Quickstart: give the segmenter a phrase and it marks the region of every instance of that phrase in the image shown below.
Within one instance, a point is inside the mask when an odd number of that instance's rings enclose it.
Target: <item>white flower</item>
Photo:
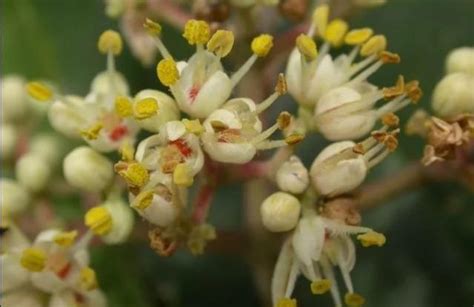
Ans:
[[[20,184],[32,192],[38,192],[44,189],[48,184],[52,174],[52,170],[51,166],[48,161],[41,157],[41,156],[31,152],[29,152],[21,157],[17,162],[15,166],[15,173],[16,177]]]
[[[75,149],[66,156],[63,162],[63,169],[64,175],[69,184],[77,188],[92,192],[99,192],[105,189],[110,183],[113,177],[113,164],[104,156],[95,151],[91,147],[83,146]]]
[[[308,186],[309,182],[309,178],[308,171],[301,161],[297,156],[292,156],[289,160],[284,162],[278,170],[276,174],[276,181],[279,188],[284,191],[295,194],[299,194],[305,191]]]
[[[461,47],[451,51],[448,55],[446,59],[446,71],[448,74],[460,72],[469,73],[470,75],[474,74],[474,47]]]
[[[1,78],[2,122],[16,122],[22,119],[27,114],[29,110],[29,106],[28,99],[25,89],[26,84],[24,79],[18,76],[12,75],[8,75]]]
[[[357,144],[351,141],[343,141],[331,144],[321,151],[314,161],[310,170],[310,174],[313,186],[320,195],[334,196],[349,192],[358,187],[364,180],[369,169],[381,162],[389,153],[395,149],[398,144],[394,134],[381,132],[378,134],[376,133],[361,143]]]
[[[269,230],[275,232],[282,232],[291,230],[297,225],[301,209],[301,205],[298,199],[290,194],[282,192],[276,192],[265,199],[262,204],[260,209],[263,225]]]
[[[1,129],[1,138],[0,142],[1,146],[1,158],[3,161],[11,159],[15,153],[16,146],[18,138],[18,135],[17,128],[11,124],[6,123],[2,122],[0,129]]]
[[[474,113],[474,75],[466,73],[456,72],[445,76],[436,86],[434,90],[432,102],[432,107],[435,113],[436,114],[442,117],[446,117],[458,115],[464,113]]]
[[[6,213],[14,216],[22,212],[26,209],[30,202],[30,196],[27,190],[21,185],[12,179],[2,178],[0,181],[0,188],[2,196],[2,210],[5,210]]]

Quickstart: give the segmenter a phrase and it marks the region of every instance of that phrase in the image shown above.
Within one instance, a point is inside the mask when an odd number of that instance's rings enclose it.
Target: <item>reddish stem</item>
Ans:
[[[152,12],[158,17],[178,29],[182,29],[187,21],[192,18],[192,15],[188,13],[182,8],[178,5],[172,1],[168,0],[148,0],[148,6],[151,12]]]
[[[192,218],[193,221],[198,224],[203,223],[205,220],[214,196],[215,190],[215,186],[211,184],[206,184],[201,187],[195,202]]]

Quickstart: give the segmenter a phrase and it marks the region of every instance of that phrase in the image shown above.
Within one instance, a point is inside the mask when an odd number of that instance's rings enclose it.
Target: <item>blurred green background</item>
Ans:
[[[368,299],[366,306],[414,306],[472,306],[474,302],[474,195],[455,184],[433,184],[399,197],[363,215],[365,224],[387,234],[388,243],[381,249],[358,249],[358,262],[352,274],[357,291]],[[123,246],[95,248],[93,252],[93,264],[112,307],[139,306],[260,306],[250,267],[243,256],[234,252],[212,253],[193,258],[183,251],[168,259],[159,258],[145,244],[131,243]],[[23,75],[30,79],[52,79],[66,92],[85,94],[94,75],[105,68],[105,58],[96,52],[96,38],[106,28],[118,28],[118,22],[105,17],[103,2],[96,0],[1,0],[1,75],[14,73]],[[443,75],[445,55],[453,48],[474,44],[474,0],[389,0],[385,6],[358,14],[350,22],[352,26],[369,26],[386,35],[389,41],[389,48],[402,56],[402,64],[386,67],[372,79],[378,84],[391,84],[401,72],[409,79],[419,79],[426,94],[419,105],[428,109],[432,88]],[[211,222],[223,230],[240,230],[242,219],[240,204],[242,199],[239,187],[233,186],[220,191],[211,214]],[[389,175],[405,164],[421,157],[423,145],[417,138],[402,137],[400,149],[372,173],[368,181]],[[127,49],[118,60],[118,67],[127,77],[134,93],[140,89],[159,87],[153,68],[145,70]],[[294,296],[301,299],[299,306],[332,306],[329,296],[311,298],[306,281],[300,280]],[[318,138],[313,138],[301,148],[301,154],[308,163],[325,143]],[[167,42],[171,50],[183,55],[189,50],[172,30],[168,29]],[[402,120],[406,120],[414,108],[402,112]],[[57,204],[61,212],[69,212],[60,208],[71,203]]]

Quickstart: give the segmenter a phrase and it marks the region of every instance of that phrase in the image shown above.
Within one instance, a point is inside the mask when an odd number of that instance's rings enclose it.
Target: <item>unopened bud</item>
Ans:
[[[33,192],[38,192],[44,189],[47,185],[51,176],[51,167],[48,161],[47,161],[39,155],[30,152],[19,159],[16,164],[15,168],[15,172],[17,180],[25,187],[29,190]]]
[[[16,147],[18,136],[17,130],[16,129],[13,125],[5,123],[2,123],[0,128],[1,130],[1,137],[0,141],[1,147],[1,154],[0,156],[2,161],[8,160],[13,157]]]
[[[3,178],[0,181],[0,188],[2,196],[1,201],[2,212],[4,212],[8,215],[15,215],[22,212],[26,209],[30,202],[30,197],[28,192],[25,188],[15,181],[11,179]]]
[[[463,47],[452,50],[447,57],[446,62],[446,70],[448,74],[454,73],[461,72],[472,74],[474,74],[474,47]]]
[[[439,82],[435,88],[432,101],[432,108],[438,116],[445,117],[453,116],[465,113],[474,113],[474,75],[459,72],[447,75]]]
[[[278,170],[276,174],[276,180],[279,188],[284,191],[295,194],[299,194],[303,192],[307,187],[309,182],[309,178],[308,171],[301,161],[297,156],[292,156],[288,161],[284,162]]]
[[[301,205],[298,199],[290,194],[282,192],[278,192],[271,195],[264,200],[261,206],[260,211],[264,226],[271,231],[278,232],[288,231],[294,228],[298,221],[300,213]]]

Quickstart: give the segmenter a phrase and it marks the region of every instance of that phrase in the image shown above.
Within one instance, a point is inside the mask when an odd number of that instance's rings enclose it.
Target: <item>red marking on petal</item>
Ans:
[[[109,138],[114,141],[116,142],[117,141],[124,137],[128,132],[128,128],[124,125],[119,125],[112,129],[112,130],[109,134]]]
[[[191,101],[192,104],[194,102],[196,98],[199,93],[200,89],[200,87],[199,87],[195,85],[189,90],[189,97]]]
[[[71,264],[69,263],[68,262],[65,266],[58,271],[56,273],[57,276],[62,279],[65,279],[69,273],[71,269]]]
[[[84,295],[81,294],[77,292],[74,292],[74,298],[75,302],[79,304],[83,304],[85,303],[85,299]]]
[[[191,156],[191,155],[193,152],[192,148],[190,148],[187,144],[185,140],[181,139],[178,139],[176,140],[168,143],[175,146],[176,146],[182,155],[187,158],[187,157]]]

